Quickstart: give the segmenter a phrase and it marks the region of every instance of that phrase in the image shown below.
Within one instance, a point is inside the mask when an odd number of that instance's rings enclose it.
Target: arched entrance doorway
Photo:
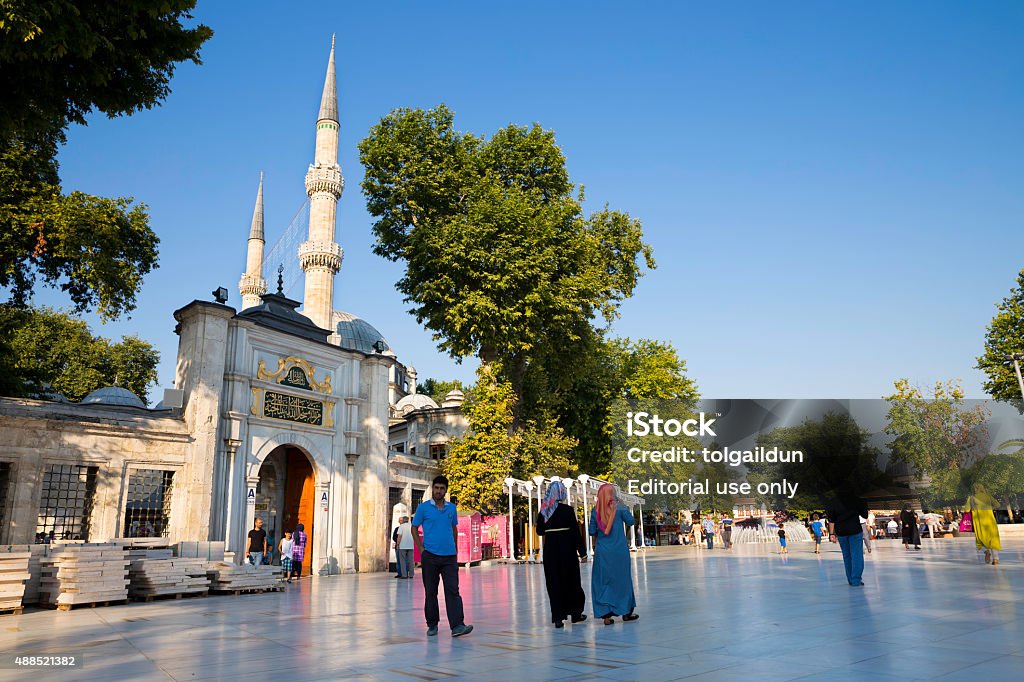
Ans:
[[[256,497],[255,517],[263,519],[268,535],[268,541],[273,538],[275,553],[275,563],[279,563],[277,547],[284,532],[293,531],[298,524],[302,524],[308,537],[306,554],[302,573],[308,576],[313,544],[316,495],[315,486],[315,477],[312,463],[304,451],[293,446],[283,445],[272,451],[264,460],[259,469]]]

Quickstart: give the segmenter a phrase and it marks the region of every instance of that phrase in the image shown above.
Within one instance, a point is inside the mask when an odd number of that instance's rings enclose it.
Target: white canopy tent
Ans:
[[[591,500],[595,499],[599,487],[609,482],[582,473],[577,477],[553,477],[547,478],[539,475],[530,480],[521,480],[510,477],[504,480],[504,487],[508,494],[509,502],[509,559],[514,559],[515,548],[513,531],[514,523],[513,496],[528,497],[528,526],[529,530],[524,548],[527,552],[526,560],[533,561],[536,549],[536,560],[542,560],[542,547],[533,548],[533,539],[534,499],[539,510],[544,497],[545,485],[558,480],[565,485],[568,495],[567,503],[576,507],[582,506],[584,513],[585,535],[588,559],[592,551],[592,545],[589,530],[589,505]],[[632,510],[636,506],[640,505],[639,526],[642,545],[643,531],[642,506],[644,498],[617,489],[618,499]],[[631,538],[631,548],[636,549],[635,532]]]

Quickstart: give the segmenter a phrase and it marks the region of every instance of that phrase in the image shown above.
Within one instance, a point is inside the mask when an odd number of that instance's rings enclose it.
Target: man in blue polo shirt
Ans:
[[[428,628],[428,636],[437,635],[439,619],[438,590],[440,578],[444,583],[447,618],[453,638],[472,632],[473,626],[464,624],[463,603],[459,592],[457,554],[458,517],[456,505],[445,500],[449,480],[443,476],[436,476],[432,483],[432,500],[417,507],[412,523],[412,536],[420,552],[423,582],[425,590],[425,603],[424,610]],[[419,533],[420,526],[423,530],[422,540]]]

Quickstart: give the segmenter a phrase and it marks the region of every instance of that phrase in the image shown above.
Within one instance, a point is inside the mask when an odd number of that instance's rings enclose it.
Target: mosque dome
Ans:
[[[334,311],[332,318],[332,324],[338,336],[338,345],[342,348],[373,354],[378,352],[388,355],[393,355],[389,345],[380,332],[363,319],[342,311]]]
[[[447,393],[444,398],[442,404],[443,407],[460,407],[465,401],[465,395],[460,389],[454,389]]]
[[[416,393],[407,395],[402,398],[395,404],[395,408],[398,413],[404,415],[416,410],[423,409],[437,409],[439,406],[431,397],[425,394]]]
[[[145,405],[141,399],[134,393],[124,388],[113,386],[108,386],[96,390],[88,394],[81,402],[81,404],[95,404],[106,405],[127,406],[141,408],[145,409]]]

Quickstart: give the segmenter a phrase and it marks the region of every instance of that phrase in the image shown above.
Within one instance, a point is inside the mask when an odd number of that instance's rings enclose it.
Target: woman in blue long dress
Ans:
[[[592,600],[595,616],[603,619],[606,625],[613,624],[615,616],[622,616],[625,622],[637,620],[639,616],[633,613],[636,603],[631,574],[631,563],[625,526],[633,527],[635,521],[629,510],[617,500],[614,486],[605,483],[598,491],[598,500],[591,514],[590,534],[595,537],[595,555],[591,579]]]

